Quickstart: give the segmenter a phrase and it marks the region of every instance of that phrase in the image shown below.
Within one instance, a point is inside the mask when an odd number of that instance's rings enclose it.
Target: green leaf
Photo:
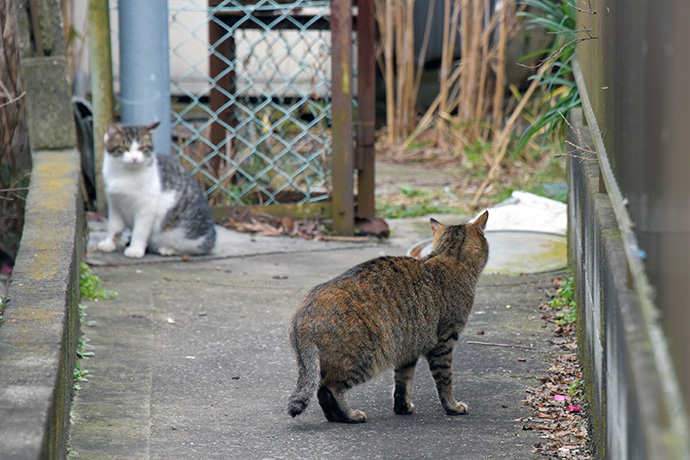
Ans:
[[[542,132],[546,135],[562,135],[565,129],[567,116],[570,110],[581,105],[581,101],[577,87],[572,77],[572,68],[570,63],[576,53],[576,47],[574,41],[577,35],[575,31],[576,23],[576,11],[574,5],[566,1],[538,0],[525,0],[519,3],[527,6],[526,11],[519,13],[521,17],[527,18],[530,27],[540,27],[555,35],[554,43],[551,48],[542,52],[548,56],[547,61],[541,64],[551,66],[539,82],[540,86],[546,88],[547,92],[552,92],[561,87],[565,87],[569,89],[554,97],[549,106],[544,109],[524,131],[513,154],[515,157],[535,135]],[[526,57],[534,57],[534,53]],[[533,75],[530,80],[538,77]]]
[[[113,298],[117,295],[114,291],[104,289],[98,277],[92,274],[90,267],[86,263],[82,262],[80,266],[80,292],[82,297],[91,300],[105,300]]]

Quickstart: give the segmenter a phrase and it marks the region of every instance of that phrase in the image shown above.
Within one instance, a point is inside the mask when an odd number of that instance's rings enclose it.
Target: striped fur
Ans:
[[[394,412],[398,414],[411,414],[414,408],[410,400],[415,366],[420,355],[427,359],[444,410],[452,416],[467,412],[467,405],[455,401],[452,392],[452,353],[459,334],[465,325],[473,302],[476,282],[488,259],[488,245],[483,233],[488,216],[486,211],[474,223],[455,226],[444,226],[431,218],[431,226],[434,236],[434,248],[430,256],[422,261],[407,257],[381,257],[359,264],[334,279],[316,287],[307,295],[294,315],[289,332],[290,341],[296,353],[299,375],[296,389],[287,403],[288,413],[294,417],[304,411],[315,390],[323,412],[329,421],[355,423],[367,421],[364,412],[351,409],[344,397],[345,392],[391,367],[395,368]]]

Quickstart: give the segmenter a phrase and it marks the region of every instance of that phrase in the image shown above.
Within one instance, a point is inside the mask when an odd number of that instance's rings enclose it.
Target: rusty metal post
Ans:
[[[234,95],[236,77],[234,67],[229,70],[227,62],[235,63],[235,38],[231,35],[226,37],[227,29],[212,19],[209,23],[209,43],[216,51],[209,56],[210,76],[216,80],[211,89],[209,99],[211,111],[216,114],[217,120],[212,123],[210,131],[210,139],[215,148],[219,150],[225,150],[229,157],[233,157],[232,137],[228,135],[226,126],[236,127],[236,121],[234,110],[234,104],[226,94]],[[211,166],[217,178],[220,174],[221,156],[215,155],[211,160]],[[223,0],[208,0],[209,7],[214,7],[221,4]]]
[[[332,183],[333,228],[336,233],[343,235],[350,235],[354,233],[354,173],[353,146],[352,131],[353,127],[352,118],[352,28],[351,0],[340,0],[331,2],[332,80]]]
[[[358,0],[357,29],[358,35],[358,71],[357,90],[358,112],[356,167],[358,171],[357,191],[358,197],[356,216],[359,220],[375,217],[375,105],[376,92],[375,83],[375,15],[374,0]]]

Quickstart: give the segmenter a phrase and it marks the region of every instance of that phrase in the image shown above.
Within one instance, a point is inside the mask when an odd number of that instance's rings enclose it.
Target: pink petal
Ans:
[[[584,408],[577,406],[569,405],[568,407],[569,411],[573,412],[577,412],[582,410]]]
[[[568,399],[568,397],[564,395],[562,395],[556,394],[558,395],[554,395],[554,399],[558,401],[564,401]]]

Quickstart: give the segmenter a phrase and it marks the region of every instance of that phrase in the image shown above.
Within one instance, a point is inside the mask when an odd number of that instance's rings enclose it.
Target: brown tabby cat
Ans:
[[[410,402],[415,365],[422,354],[427,359],[444,410],[450,415],[465,414],[469,407],[464,403],[455,401],[452,391],[452,353],[459,334],[465,325],[473,303],[476,282],[488,259],[488,245],[483,233],[489,214],[485,211],[474,223],[455,226],[444,226],[432,218],[433,251],[425,260],[418,260],[408,257],[380,257],[358,265],[330,281],[315,287],[306,297],[294,315],[289,335],[296,353],[299,375],[296,389],[287,403],[288,413],[294,417],[305,410],[312,395],[318,386],[317,398],[326,417],[331,422],[359,423],[367,420],[364,412],[351,409],[344,397],[346,391],[391,367],[395,367],[394,410],[396,414],[412,414],[414,405]]]

